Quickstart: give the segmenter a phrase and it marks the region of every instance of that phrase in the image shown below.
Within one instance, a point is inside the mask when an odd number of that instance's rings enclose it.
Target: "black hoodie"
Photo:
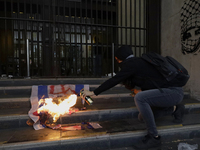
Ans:
[[[154,83],[152,82],[156,82],[156,84],[161,88],[165,88],[173,86],[169,84],[164,77],[160,74],[156,68],[150,64],[146,62],[146,61],[139,57],[133,57],[126,59],[130,53],[130,49],[132,54],[132,52],[131,48],[126,46],[120,48],[116,51],[115,56],[122,60],[123,60],[121,64],[120,62],[121,69],[116,75],[106,81],[97,88],[94,90],[94,94],[97,95],[113,87],[118,84],[123,82],[127,80],[131,80],[132,82],[132,87],[137,86],[141,88],[141,90],[157,89],[155,88],[157,88]],[[151,80],[148,79],[151,78]]]

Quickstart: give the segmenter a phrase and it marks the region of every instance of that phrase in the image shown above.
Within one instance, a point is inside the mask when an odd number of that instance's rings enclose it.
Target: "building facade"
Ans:
[[[118,69],[114,59],[114,50],[123,45],[128,45],[132,48],[134,55],[139,56],[144,52],[149,51],[154,51],[160,53],[160,0],[0,0],[0,49],[0,72],[1,76],[11,77],[15,78],[20,77],[92,77],[101,77],[117,71]]]

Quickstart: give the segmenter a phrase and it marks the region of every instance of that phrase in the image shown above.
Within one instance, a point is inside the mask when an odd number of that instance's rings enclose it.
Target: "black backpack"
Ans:
[[[142,57],[144,60],[150,63],[155,66],[158,71],[165,77],[165,79],[173,84],[173,86],[181,87],[185,85],[189,79],[190,77],[187,70],[177,61],[173,58],[169,56],[164,57],[158,54],[153,52],[148,52],[150,53],[143,54]]]

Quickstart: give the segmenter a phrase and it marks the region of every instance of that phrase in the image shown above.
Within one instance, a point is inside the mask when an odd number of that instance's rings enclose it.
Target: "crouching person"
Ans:
[[[133,146],[138,149],[143,149],[156,147],[161,145],[161,138],[157,130],[155,122],[155,117],[158,116],[170,114],[174,116],[174,122],[178,122],[178,123],[182,122],[182,118],[184,113],[184,105],[180,104],[184,96],[183,92],[182,87],[173,86],[173,83],[169,83],[160,73],[155,67],[150,64],[140,57],[134,57],[132,50],[129,46],[123,46],[116,50],[115,54],[115,58],[120,65],[121,70],[114,76],[103,83],[97,88],[93,91],[82,91],[82,97],[96,95],[96,96],[120,83],[124,82],[131,79],[131,85],[127,85],[130,87],[134,87],[136,86],[141,88],[141,91],[137,91],[134,96],[134,100],[137,108],[139,112],[138,118],[140,121],[144,121],[147,127],[147,135]],[[149,80],[144,80],[144,78],[148,78],[155,79],[153,82]],[[159,85],[160,89],[157,89]],[[159,108],[157,109],[151,109],[153,108]],[[156,83],[156,87],[154,83]]]

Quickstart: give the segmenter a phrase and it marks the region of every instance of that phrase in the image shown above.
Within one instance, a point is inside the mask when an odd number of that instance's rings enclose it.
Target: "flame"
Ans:
[[[62,101],[61,99],[58,99],[58,103],[60,104],[55,103],[52,98],[48,98],[42,99],[39,101],[39,105],[43,104],[43,106],[39,108],[38,109],[37,111],[38,113],[43,112],[48,112],[48,114],[50,114],[53,118],[53,122],[56,122],[57,120],[60,116],[61,115],[65,115],[63,114],[69,113],[69,111],[70,107],[74,106],[76,103],[77,99],[77,95],[73,94],[71,95],[67,98]]]

